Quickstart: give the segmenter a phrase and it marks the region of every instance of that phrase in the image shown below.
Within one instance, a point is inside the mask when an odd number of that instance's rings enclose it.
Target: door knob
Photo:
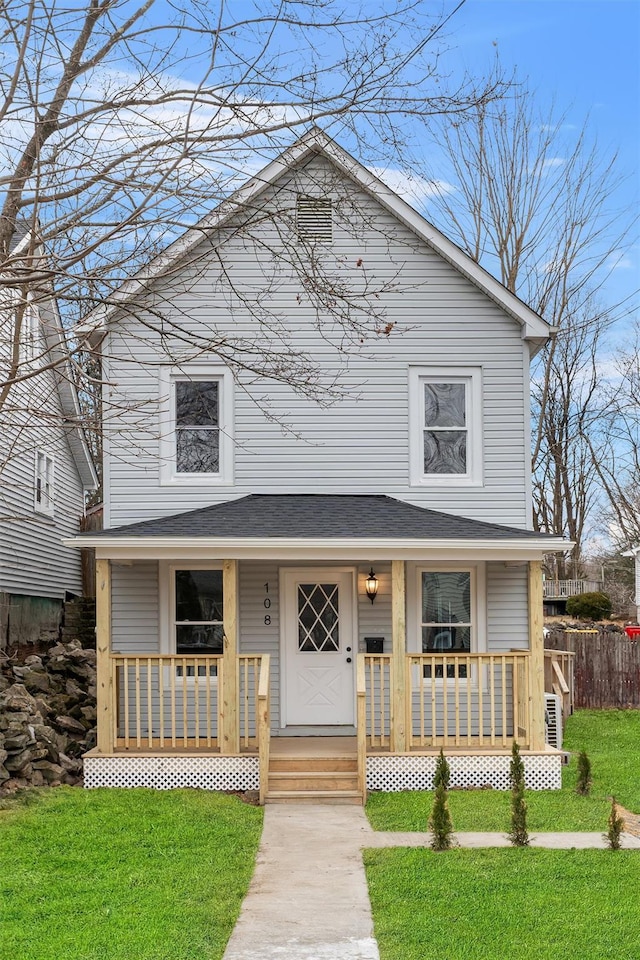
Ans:
[[[346,660],[347,663],[351,663],[352,662],[352,658],[351,657],[347,657]]]

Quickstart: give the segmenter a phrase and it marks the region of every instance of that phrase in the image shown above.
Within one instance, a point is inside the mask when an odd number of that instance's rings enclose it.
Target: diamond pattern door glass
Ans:
[[[339,652],[338,584],[298,584],[298,648],[300,652]]]

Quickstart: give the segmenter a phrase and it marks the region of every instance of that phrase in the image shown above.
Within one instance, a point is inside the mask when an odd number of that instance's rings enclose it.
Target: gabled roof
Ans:
[[[255,556],[295,547],[316,549],[324,547],[330,552],[340,550],[355,557],[362,551],[371,556],[374,549],[383,555],[407,548],[422,551],[449,548],[479,552],[501,550],[507,556],[513,551],[536,554],[567,548],[566,541],[530,531],[451,515],[407,503],[385,495],[326,495],[322,494],[280,495],[252,494],[238,499],[170,516],[78,536],[69,542],[76,546],[141,549],[152,551],[159,547],[209,550],[209,556],[233,556],[238,549]]]
[[[203,235],[222,228],[232,216],[250,204],[254,206],[260,195],[282,176],[314,155],[322,155],[340,171],[373,197],[437,253],[522,325],[524,338],[539,347],[547,340],[554,329],[521,300],[507,289],[392,190],[321,130],[315,126],[218,206],[215,210],[173,243],[146,267],[120,287],[103,307],[93,312],[82,327],[88,331],[94,323],[94,333],[102,333],[113,312],[135,297],[154,280],[160,277],[184,258],[202,241]]]

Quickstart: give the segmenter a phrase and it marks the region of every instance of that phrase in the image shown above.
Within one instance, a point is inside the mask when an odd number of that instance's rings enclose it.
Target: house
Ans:
[[[626,557],[632,557],[634,560],[634,574],[635,590],[634,599],[630,602],[636,606],[636,621],[640,624],[640,546],[635,546],[626,551],[622,555]]]
[[[518,739],[531,787],[560,787],[561,753],[545,742],[541,557],[567,544],[531,531],[528,363],[550,334],[549,326],[321,131],[313,129],[124,287],[95,321],[95,339],[104,338],[105,379],[120,416],[105,423],[105,531],[73,539],[77,546],[95,546],[98,583],[98,744],[85,758],[86,785],[196,786],[259,790],[262,800],[321,797],[361,800],[367,789],[394,790],[429,786],[440,747],[450,756],[453,784],[507,786],[511,740]],[[269,380],[255,371],[256,354],[277,340],[286,352],[301,350],[342,390],[332,404],[322,406],[273,371]],[[339,325],[330,309],[339,295],[365,305]],[[244,353],[223,363],[225,329]],[[202,344],[212,327],[221,341],[217,355]]]
[[[8,387],[0,402],[0,647],[58,637],[65,598],[83,593],[79,551],[61,543],[78,532],[85,505],[85,493],[98,485],[93,463],[80,423],[78,400],[67,363],[63,329],[54,298],[27,294],[20,309],[21,292],[4,284],[0,326],[0,380]],[[32,233],[23,223],[16,233],[11,252],[17,275],[20,271],[20,260],[30,258]],[[22,318],[16,344],[18,356],[17,380],[9,388],[7,379],[18,308]]]

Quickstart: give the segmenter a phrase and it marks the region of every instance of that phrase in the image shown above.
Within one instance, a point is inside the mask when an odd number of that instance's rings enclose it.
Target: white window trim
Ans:
[[[483,433],[482,414],[482,371],[480,367],[461,367],[411,366],[409,370],[409,439],[410,485],[428,487],[474,486],[479,487],[483,485],[482,444]],[[424,394],[423,385],[429,382],[464,383],[467,387],[465,395],[468,434],[466,474],[424,474]]]
[[[175,617],[176,613],[175,594],[175,571],[180,570],[223,570],[222,563],[187,560],[180,562],[159,561],[159,605],[160,609],[159,628],[160,650],[161,654],[168,654],[177,656],[175,636]],[[165,671],[164,686],[168,688],[170,680],[168,671]],[[194,677],[186,677],[186,682],[194,682]],[[217,683],[218,677],[211,677],[212,683]],[[193,655],[184,655],[188,657]]]
[[[38,513],[50,517],[54,517],[55,507],[55,459],[52,455],[42,450],[35,450],[34,475],[34,510]],[[40,458],[42,458],[45,466],[45,474],[47,469],[47,464],[50,464],[50,489],[49,504],[44,504],[37,499],[38,483],[40,472],[39,466]]]
[[[471,563],[463,563],[459,564],[447,562],[423,564],[415,563],[407,563],[407,647],[409,653],[422,654],[421,615],[422,572],[468,572],[471,576],[471,604],[472,644],[470,653],[483,653],[487,651],[486,571],[486,563],[482,561]]]
[[[159,380],[160,386],[159,413],[160,485],[181,485],[194,486],[229,485],[233,483],[233,457],[234,453],[233,432],[233,379],[229,369],[220,365],[194,364],[189,363],[182,366],[160,368]],[[179,381],[207,381],[219,381],[219,445],[220,471],[215,473],[177,473],[176,466],[175,419],[175,383]]]

